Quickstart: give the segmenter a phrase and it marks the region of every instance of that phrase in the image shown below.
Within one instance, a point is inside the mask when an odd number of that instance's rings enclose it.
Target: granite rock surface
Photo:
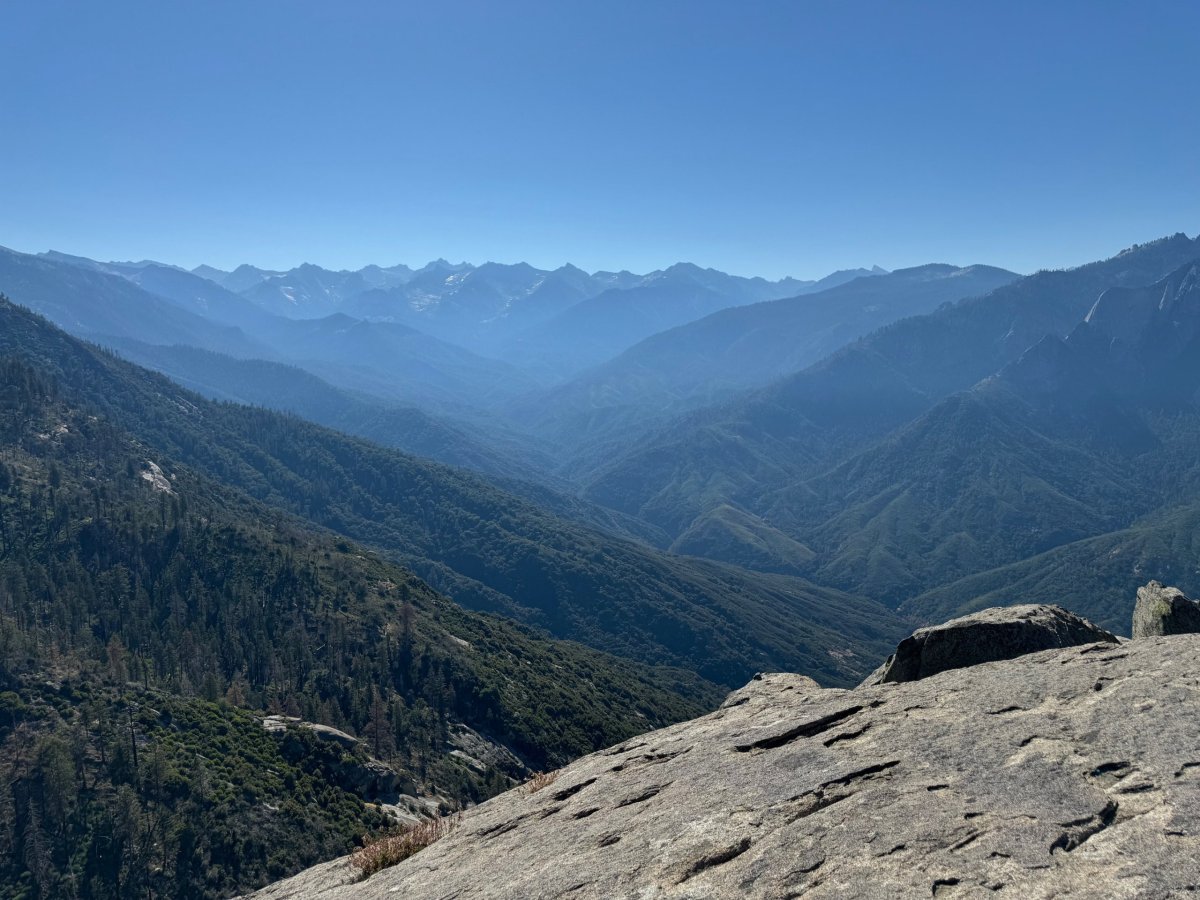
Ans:
[[[1117,637],[1073,613],[1053,605],[1019,605],[987,609],[934,626],[919,629],[899,644],[895,653],[866,680],[870,684],[913,681],[944,671],[1017,657],[1035,651],[1079,645],[1098,641],[1117,642]]]
[[[1151,581],[1144,587],[1138,589],[1132,624],[1133,638],[1200,632],[1200,602],[1188,598],[1177,588],[1164,586],[1156,581]]]
[[[796,674],[763,675],[730,696],[719,710],[578,760],[537,791],[519,787],[465,813],[455,831],[406,861],[360,882],[347,859],[328,863],[259,891],[255,900],[370,900],[374,898],[724,898],[862,897],[1160,898],[1195,895],[1200,879],[1200,634],[1122,642],[1098,641],[945,671],[912,681],[827,690]]]

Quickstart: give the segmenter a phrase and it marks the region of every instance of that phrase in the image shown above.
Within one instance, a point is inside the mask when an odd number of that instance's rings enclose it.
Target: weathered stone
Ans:
[[[263,728],[269,732],[278,734],[283,733],[290,727],[302,728],[311,732],[321,739],[333,741],[347,748],[353,748],[359,743],[358,739],[347,733],[327,725],[303,721],[295,717],[280,715],[268,715],[262,719]]]
[[[899,897],[1160,898],[1191,895],[1200,874],[1200,635],[1050,650],[946,672],[909,683],[824,690],[795,675],[762,675],[708,716],[645,735],[571,763],[543,790],[515,789],[467,812],[454,832],[399,865],[359,882],[346,859],[325,864],[259,892],[255,900],[382,900],[386,898],[572,898],[895,898]]]
[[[944,671],[1018,657],[1032,652],[1099,642],[1118,642],[1116,637],[1081,617],[1053,605],[1023,605],[988,609],[935,626],[918,630],[899,644],[895,653],[863,683],[868,684],[915,681]]]
[[[453,748],[450,753],[480,771],[496,770],[514,776],[521,776],[528,773],[526,766],[505,746],[486,737],[463,723],[456,723],[450,727],[448,743]]]
[[[1134,638],[1192,633],[1200,633],[1200,602],[1189,599],[1177,588],[1164,586],[1155,580],[1138,589],[1132,624],[1132,634]]]

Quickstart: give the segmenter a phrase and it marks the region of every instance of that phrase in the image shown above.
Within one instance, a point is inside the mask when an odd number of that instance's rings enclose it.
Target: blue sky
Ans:
[[[1200,4],[1172,2],[705,2],[589,2],[375,2],[286,0],[9,1],[0,16],[0,244],[23,250],[60,249],[100,258],[154,258],[185,264],[290,266],[306,260],[334,268],[451,258],[647,271],[682,259],[745,274],[815,276],[850,265],[989,262],[1023,271],[1082,262],[1167,233],[1200,230],[1200,121],[1194,106],[1200,79]]]

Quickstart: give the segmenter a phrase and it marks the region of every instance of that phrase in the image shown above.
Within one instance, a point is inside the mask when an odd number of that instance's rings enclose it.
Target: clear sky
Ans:
[[[1200,230],[1200,4],[1190,2],[830,0],[591,0],[377,0],[104,0],[5,0],[0,15],[0,244],[27,251],[55,248],[99,258],[285,267],[307,260],[333,268],[447,258],[647,270],[684,259],[738,273],[811,277],[850,265],[987,262],[1022,270],[1079,263],[1164,234]]]

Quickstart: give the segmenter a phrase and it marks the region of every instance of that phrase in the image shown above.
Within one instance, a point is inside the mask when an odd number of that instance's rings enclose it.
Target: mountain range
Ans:
[[[1018,279],[1016,274],[986,266],[931,265],[843,281],[836,279],[799,296],[723,308],[675,328],[667,326],[606,362],[536,397],[515,413],[527,427],[571,448],[623,434],[630,426],[644,430],[647,422],[664,420],[687,411],[713,404],[806,367],[878,327],[914,314],[928,312],[946,303],[983,294]]]
[[[1185,319],[1198,243],[1179,234],[1072,271],[1038,273],[996,290],[884,328],[812,367],[732,402],[692,414],[632,448],[591,477],[583,494],[596,502],[648,520],[676,536],[676,549],[743,560],[762,547],[763,533],[803,545],[812,555],[778,554],[763,568],[791,572],[919,611],[918,595],[952,581],[1130,525],[1134,517],[1187,496],[1191,477],[1185,450],[1193,415],[1195,351]],[[757,525],[756,534],[743,543],[727,522],[730,508]],[[1158,358],[1161,344],[1163,369],[1139,367],[1107,356]]]
[[[1058,602],[1114,630],[1126,627],[1133,590],[1152,573],[1193,591],[1200,498],[1200,240],[1175,234],[1077,268],[1022,275],[982,264],[841,272],[820,283],[742,278],[682,263],[647,275],[495,264],[367,267],[354,272],[201,268],[0,252],[0,426],[0,580],[0,736],[35,763],[6,770],[0,817],[20,839],[0,845],[0,887],[61,871],[99,884],[134,876],[150,892],[222,897],[341,851],[383,822],[363,784],[331,768],[307,726],[343,732],[355,766],[382,766],[412,804],[451,809],[477,802],[539,769],[702,711],[759,670],[794,670],[836,687],[856,683],[911,626],[996,604]],[[135,801],[173,827],[203,815],[205,872],[121,855],[117,871],[69,854],[113,839],[101,826]],[[261,813],[245,798],[249,757],[269,758],[282,779],[258,799],[280,807],[288,779],[327,801],[289,809],[289,826],[321,835],[310,848],[287,843],[270,864],[261,843],[233,838]],[[224,729],[240,735],[222,778],[242,793],[211,792],[205,766]],[[270,714],[310,723],[264,743],[255,723]],[[142,836],[182,854],[183,831]],[[173,738],[173,720],[195,722],[192,746]]]
[[[313,266],[259,277],[239,295],[193,273],[152,263],[94,263],[74,257],[5,257],[36,309],[214,397],[272,406],[405,450],[476,470],[535,505],[548,504],[571,521],[673,552],[809,581],[915,612],[923,593],[1127,526],[1178,488],[1174,481],[1153,491],[1128,473],[1171,436],[1078,372],[1081,346],[1102,327],[1128,334],[1147,323],[1137,314],[1198,256],[1196,242],[1178,234],[1076,269],[1020,276],[993,267],[932,265],[900,270],[838,273],[824,285],[739,278],[682,264],[645,276],[514,265],[446,263],[331,273]],[[472,343],[556,347],[585,366],[590,341],[605,364],[574,376],[542,359],[510,354],[501,362],[466,348]],[[255,292],[282,279],[304,286],[305,314],[273,315]],[[99,288],[120,299],[98,313],[86,296]],[[445,334],[437,338],[400,321],[404,317]],[[191,338],[180,337],[195,317],[206,323]],[[1000,523],[991,536],[974,533],[984,521]],[[234,276],[200,270],[220,282]],[[763,300],[784,289],[795,296]]]
[[[806,281],[788,278],[772,283],[760,278],[742,278],[684,263],[641,276],[625,271],[587,273],[569,263],[555,270],[540,270],[526,263],[508,264],[488,262],[478,266],[437,259],[415,270],[403,265],[381,267],[374,264],[355,271],[332,271],[307,263],[283,273],[244,265],[229,273],[203,264],[191,272],[231,291],[245,295],[264,307],[295,317],[321,317],[337,311],[393,318],[413,315],[423,322],[460,318],[459,325],[480,326],[492,321],[511,330],[547,318],[578,302],[608,290],[623,290],[663,281],[688,281],[735,295],[789,294],[824,289],[866,274],[883,273],[880,268],[838,271],[820,280]],[[48,254],[61,259],[70,259],[66,254]],[[426,329],[434,331],[448,323]]]
[[[266,312],[291,318],[322,318],[339,312],[358,318],[399,323],[480,353],[496,355],[561,374],[598,362],[656,332],[729,306],[818,291],[867,275],[883,273],[880,268],[840,271],[814,282],[787,278],[772,283],[760,278],[743,278],[682,263],[641,276],[626,272],[598,272],[591,274],[569,264],[554,270],[540,270],[526,263],[452,264],[440,258],[416,270],[400,266],[333,272],[308,263],[281,274],[244,266],[230,273],[199,266],[194,272],[244,296]]]

